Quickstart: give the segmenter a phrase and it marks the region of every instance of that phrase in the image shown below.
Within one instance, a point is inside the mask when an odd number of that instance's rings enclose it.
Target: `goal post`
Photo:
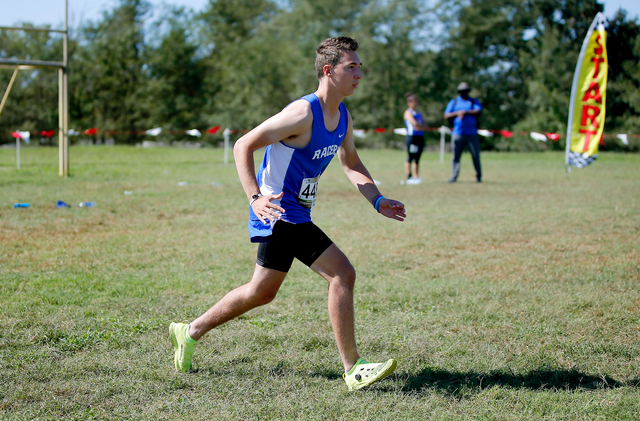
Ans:
[[[59,175],[65,177],[69,175],[69,150],[68,127],[68,0],[64,0],[65,7],[64,30],[59,30],[46,28],[26,27],[12,27],[0,26],[0,30],[17,30],[31,32],[50,32],[61,33],[63,36],[63,58],[62,62],[31,60],[5,59],[0,58],[0,69],[9,69],[14,70],[10,83],[6,90],[0,105],[0,114],[1,114],[19,70],[28,70],[40,68],[58,69],[58,97],[59,117],[58,122],[59,142]]]

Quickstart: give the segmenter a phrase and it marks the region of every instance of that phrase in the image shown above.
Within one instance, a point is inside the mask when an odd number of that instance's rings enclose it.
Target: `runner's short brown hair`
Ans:
[[[344,36],[325,39],[316,49],[315,65],[317,76],[320,80],[324,73],[324,66],[328,64],[332,67],[334,67],[339,64],[342,57],[342,53],[346,51],[357,51],[359,45],[358,41],[352,38]]]

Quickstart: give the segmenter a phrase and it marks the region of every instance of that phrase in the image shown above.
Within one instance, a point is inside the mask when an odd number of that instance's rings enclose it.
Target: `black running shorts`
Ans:
[[[411,163],[412,161],[417,163],[418,165],[424,148],[425,142],[423,135],[411,135],[405,137],[405,143],[407,148],[408,156],[407,162]]]
[[[274,226],[270,242],[259,243],[256,262],[259,266],[284,272],[288,272],[295,258],[310,267],[323,252],[333,244],[332,240],[319,228],[311,222],[298,224],[294,224],[282,221],[277,221]]]

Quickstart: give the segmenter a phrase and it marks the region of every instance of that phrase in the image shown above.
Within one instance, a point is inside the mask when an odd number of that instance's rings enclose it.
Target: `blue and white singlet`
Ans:
[[[284,193],[282,199],[271,202],[284,208],[286,212],[280,215],[283,221],[297,224],[311,221],[310,213],[315,204],[320,177],[338,150],[346,134],[348,126],[348,114],[345,106],[342,102],[339,107],[340,113],[339,124],[332,133],[326,129],[322,108],[316,95],[312,93],[299,99],[308,101],[311,106],[313,117],[311,140],[307,146],[301,149],[288,146],[281,141],[267,146],[263,160],[257,174],[257,182],[263,195]],[[248,224],[249,234],[252,242],[268,242],[273,228],[274,222],[265,225],[256,216],[250,206],[250,215]]]
[[[405,124],[407,129],[407,135],[409,136],[418,135],[422,135],[424,134],[423,130],[416,130],[412,123],[408,120],[405,120]],[[423,123],[423,117],[421,113],[413,110],[409,107],[408,110],[413,116],[418,124],[422,125]]]

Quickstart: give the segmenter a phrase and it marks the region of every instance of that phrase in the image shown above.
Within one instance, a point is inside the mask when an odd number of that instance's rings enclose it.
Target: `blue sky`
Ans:
[[[27,21],[38,26],[49,24],[56,28],[62,28],[64,20],[64,14],[65,0],[20,0],[18,1],[5,1],[0,12],[0,26],[12,26],[19,22]],[[116,0],[68,0],[69,14],[69,25],[76,28],[82,21],[99,19],[103,10],[110,9],[120,2]],[[149,0],[154,6],[163,4],[183,6],[199,11],[203,9],[209,0]]]
[[[0,26],[12,26],[18,22],[27,21],[39,26],[49,24],[56,28],[61,28],[64,20],[64,0],[15,0],[13,1],[4,1],[0,15]],[[112,7],[119,2],[115,0],[69,0],[69,25],[76,28],[81,21],[100,19],[101,10]],[[630,17],[640,17],[640,0],[599,0],[605,7],[605,15],[610,18],[621,7],[628,11]],[[203,9],[209,0],[150,0],[151,4],[158,5],[164,4],[185,6],[198,11]]]

